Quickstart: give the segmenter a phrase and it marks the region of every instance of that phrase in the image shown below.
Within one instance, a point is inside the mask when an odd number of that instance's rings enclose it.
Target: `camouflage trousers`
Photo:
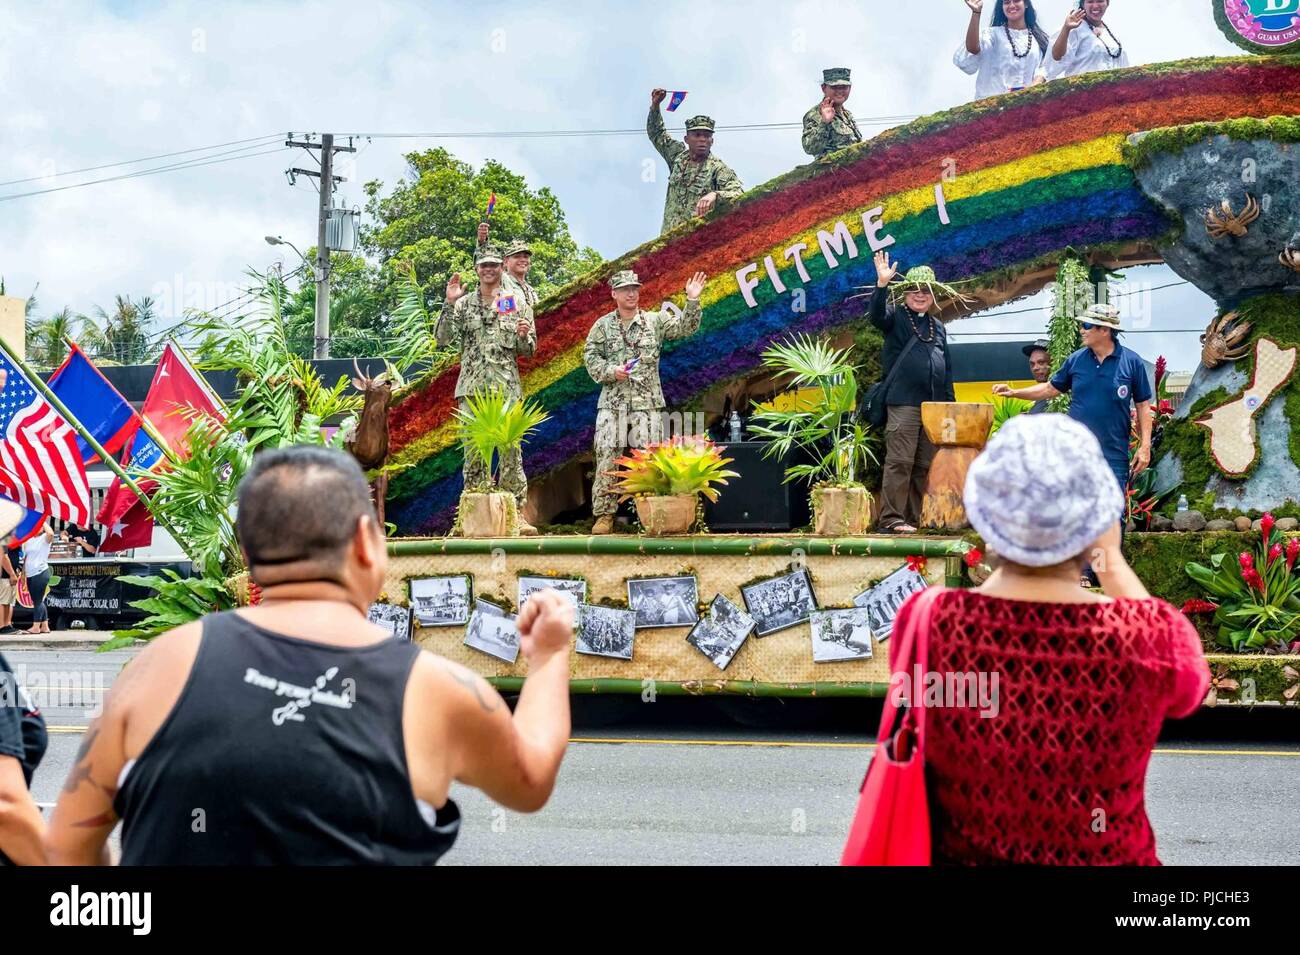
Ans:
[[[527,500],[527,481],[522,462],[522,449],[516,448],[502,455],[499,463],[500,489],[513,494],[521,511]],[[485,465],[477,456],[465,455],[463,468],[464,488],[469,488],[485,484],[490,480]],[[459,405],[462,410],[466,410],[466,399],[460,398]]]
[[[623,454],[627,448],[641,447],[662,440],[663,409],[633,410],[618,408],[605,408],[598,411],[594,440],[595,471],[592,494],[592,514],[597,517],[615,514],[618,504],[618,495],[615,489],[615,482],[609,473],[615,470],[615,459]]]

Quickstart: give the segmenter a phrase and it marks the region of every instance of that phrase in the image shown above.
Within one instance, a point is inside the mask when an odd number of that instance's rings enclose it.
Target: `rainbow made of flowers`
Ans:
[[[599,389],[581,363],[587,330],[613,306],[604,280],[615,271],[633,268],[643,280],[642,303],[682,302],[685,280],[697,269],[708,273],[702,328],[688,339],[666,343],[660,373],[669,409],[682,410],[707,390],[758,368],[762,351],[775,340],[797,332],[820,333],[862,321],[865,287],[875,283],[871,252],[882,244],[906,267],[930,263],[942,281],[968,280],[978,288],[1051,263],[1070,250],[1156,244],[1177,226],[1142,193],[1121,150],[1129,134],[1185,124],[1300,114],[1300,56],[1199,59],[1095,74],[1062,80],[929,116],[797,169],[754,190],[716,218],[688,223],[581,278],[537,305],[538,350],[520,365],[524,392],[541,403],[551,415],[525,447],[524,462],[530,478],[543,476],[590,450]],[[453,436],[455,366],[409,389],[390,413],[392,478],[387,501],[387,517],[404,537],[442,533],[450,527],[461,488],[461,455]]]

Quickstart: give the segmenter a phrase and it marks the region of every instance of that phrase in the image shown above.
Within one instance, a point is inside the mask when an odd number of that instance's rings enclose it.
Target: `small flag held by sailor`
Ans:
[[[673,112],[677,110],[684,101],[687,95],[687,91],[674,91],[671,94],[667,110],[669,112]]]
[[[497,310],[499,314],[506,315],[515,313],[518,309],[515,296],[511,295],[504,295],[497,299],[496,304]]]
[[[486,216],[489,217],[493,214],[496,202],[495,192],[492,192],[489,199],[486,210]]]

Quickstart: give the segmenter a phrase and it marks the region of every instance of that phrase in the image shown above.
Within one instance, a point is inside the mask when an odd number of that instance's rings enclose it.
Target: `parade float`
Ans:
[[[1163,63],[1061,80],[928,116],[794,170],[751,191],[720,214],[683,225],[575,282],[537,306],[538,353],[520,363],[524,394],[550,413],[524,449],[531,486],[584,487],[581,465],[592,446],[598,388],[582,367],[582,344],[594,321],[611,308],[606,281],[616,270],[633,269],[643,278],[642,301],[679,309],[683,281],[697,269],[709,274],[699,333],[665,345],[660,371],[669,408],[694,410],[736,381],[763,374],[764,350],[795,335],[842,336],[861,329],[874,252],[883,248],[906,266],[927,263],[975,300],[961,315],[1036,293],[1068,266],[1103,271],[1163,262],[1215,299],[1219,312],[1205,334],[1205,357],[1182,404],[1162,428],[1151,491],[1168,531],[1130,534],[1126,551],[1151,590],[1192,613],[1213,655],[1215,703],[1300,703],[1300,661],[1290,649],[1284,607],[1267,640],[1223,638],[1225,605],[1185,568],[1236,557],[1259,543],[1263,514],[1276,515],[1263,556],[1293,533],[1300,508],[1300,95],[1299,10],[1245,0],[1213,0],[1214,15],[1227,34],[1254,55]],[[965,584],[981,543],[964,534],[954,491],[982,436],[951,448],[951,467],[936,469],[936,532],[909,538],[730,535],[590,537],[571,535],[475,540],[447,537],[461,492],[461,455],[454,424],[453,367],[398,393],[389,416],[387,516],[396,527],[385,600],[409,608],[413,581],[433,577],[468,577],[469,595],[509,612],[518,606],[517,578],[540,575],[577,581],[586,604],[626,609],[631,579],[695,577],[697,612],[706,618],[715,594],[742,608],[754,583],[803,573],[819,609],[848,608],[880,581],[908,569],[930,583]],[[630,659],[574,652],[571,665],[574,690],[799,695],[880,694],[888,680],[887,643],[842,660],[816,655],[809,621],[750,637],[724,663],[688,642],[689,625],[637,629]],[[511,688],[523,675],[523,661],[504,662],[465,645],[465,625],[415,627],[415,640]],[[1175,515],[1173,502],[1184,495],[1192,508]]]

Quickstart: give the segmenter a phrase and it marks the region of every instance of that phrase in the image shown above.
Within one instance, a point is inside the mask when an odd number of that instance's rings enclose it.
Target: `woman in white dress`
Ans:
[[[1048,76],[1053,79],[1064,76],[1074,76],[1092,72],[1129,67],[1128,53],[1104,20],[1111,0],[1079,0],[1079,6],[1068,15],[1064,26],[1054,43],[1048,62]]]
[[[966,38],[953,57],[955,65],[968,74],[976,75],[976,98],[980,99],[1022,89],[1046,81],[1045,65],[1050,39],[1038,24],[1038,18],[1031,0],[993,0],[997,4],[990,28],[981,30],[980,26],[984,0],[965,0],[971,12]]]

